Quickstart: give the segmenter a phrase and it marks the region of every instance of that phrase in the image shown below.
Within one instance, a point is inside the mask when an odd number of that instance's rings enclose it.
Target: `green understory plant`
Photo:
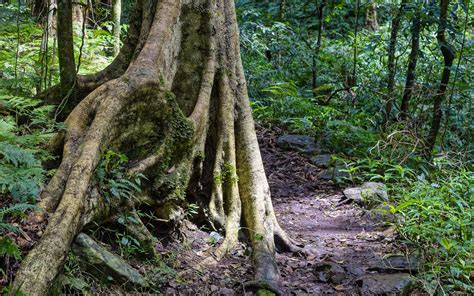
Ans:
[[[112,150],[107,150],[103,155],[95,171],[95,181],[101,195],[108,201],[113,198],[120,198],[131,199],[137,194],[141,193],[141,180],[146,177],[142,174],[128,174],[126,166],[128,162],[128,157],[124,154],[118,153]]]
[[[466,168],[461,168],[449,173],[443,172],[430,180],[422,179],[411,180],[405,187],[393,186],[395,206],[391,206],[391,212],[401,217],[397,226],[399,232],[405,241],[413,248],[420,252],[427,263],[421,275],[426,290],[432,294],[443,292],[447,294],[460,293],[465,295],[474,293],[474,286],[471,281],[474,270],[473,256],[474,252],[474,242],[473,238],[474,226],[474,212],[473,208],[474,200],[474,173]]]

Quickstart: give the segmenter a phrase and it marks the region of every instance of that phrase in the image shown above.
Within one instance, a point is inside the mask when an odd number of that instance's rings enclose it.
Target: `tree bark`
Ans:
[[[417,11],[414,16],[412,22],[412,30],[411,51],[409,57],[409,62],[407,70],[405,88],[403,94],[400,110],[400,117],[402,120],[406,119],[408,115],[409,103],[413,92],[413,88],[415,83],[416,77],[416,66],[418,58],[420,33],[422,27],[421,22],[421,13],[420,8],[417,8]]]
[[[114,49],[113,51],[114,57],[117,56],[120,50],[120,36],[121,30],[120,26],[121,16],[121,7],[122,5],[121,0],[112,0],[112,11],[113,29],[114,45]]]
[[[444,59],[444,65],[438,90],[434,97],[432,121],[428,136],[426,143],[426,149],[425,153],[426,157],[431,157],[431,153],[434,147],[441,123],[442,117],[442,108],[441,110],[442,103],[445,97],[447,87],[449,83],[451,71],[455,55],[454,54],[454,50],[446,40],[447,14],[448,14],[449,0],[440,0],[440,10],[439,25],[437,35],[438,43]]]
[[[251,240],[255,270],[255,283],[273,287],[278,286],[279,274],[275,259],[275,250],[299,251],[278,224],[272,205],[268,183],[266,178],[255,132],[240,55],[239,39],[234,2],[222,0],[162,0],[158,1],[138,0],[135,11],[138,16],[131,25],[128,38],[110,69],[89,80],[91,91],[74,109],[65,121],[66,131],[56,139],[56,144],[63,143],[62,161],[55,175],[41,195],[40,205],[49,215],[48,224],[41,239],[23,261],[14,281],[14,288],[23,290],[25,295],[42,295],[48,290],[63,265],[73,239],[85,226],[102,222],[120,209],[124,210],[131,201],[121,199],[105,200],[94,182],[94,172],[102,156],[103,149],[110,149],[127,154],[131,160],[128,166],[129,174],[144,173],[148,179],[143,189],[156,208],[168,202],[183,203],[185,198],[200,197],[200,202],[208,207],[209,217],[215,225],[221,225],[226,237],[215,253],[219,259],[236,245],[238,229],[242,220]]]
[[[389,44],[388,49],[388,67],[387,88],[387,92],[385,98],[385,110],[383,124],[384,129],[390,121],[390,116],[392,109],[394,98],[394,92],[396,69],[396,58],[395,60],[398,33],[402,16],[407,0],[402,0],[400,6],[397,10],[391,24],[391,32]]]
[[[283,21],[284,20],[285,20],[286,9],[287,1],[285,0],[280,0],[279,13],[279,19]]]
[[[350,83],[349,87],[353,87],[357,85],[357,70],[358,50],[358,44],[357,39],[359,27],[359,22],[360,4],[360,0],[356,0],[355,9],[355,17],[354,32],[353,53],[353,62],[352,77],[350,77]]]
[[[374,1],[370,1],[367,8],[365,18],[365,25],[367,29],[375,31],[379,29],[379,26],[377,16],[377,6],[375,2]]]
[[[57,5],[58,5],[57,12],[57,21],[60,29],[57,33],[58,39],[58,52],[60,71],[60,76],[61,88],[66,89],[66,90],[72,88],[76,80],[76,70],[74,54],[73,32],[72,13],[72,1],[68,0],[58,0]]]
[[[321,46],[323,29],[324,19],[324,9],[326,5],[326,0],[321,0],[317,8],[317,17],[318,23],[317,38],[316,47],[314,51],[313,57],[312,74],[312,84],[313,94],[315,97],[318,95],[316,90],[318,86],[318,73],[317,64],[319,59],[319,55]]]

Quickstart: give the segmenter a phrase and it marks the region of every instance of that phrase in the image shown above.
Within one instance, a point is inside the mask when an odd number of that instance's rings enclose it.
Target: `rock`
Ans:
[[[346,271],[350,274],[357,277],[361,276],[365,273],[363,268],[359,266],[351,264],[345,266]]]
[[[372,266],[368,268],[369,271],[388,272],[400,271],[412,273],[410,274],[417,273],[421,269],[423,264],[419,258],[413,255],[406,256],[404,255],[390,255],[380,259],[371,264]]]
[[[336,165],[335,167],[329,168],[323,171],[319,176],[319,178],[323,180],[330,181],[341,180],[345,178],[349,178],[351,176],[346,171],[342,171],[346,169],[347,168],[343,165]]]
[[[318,153],[318,148],[313,138],[309,136],[301,135],[295,135],[290,134],[284,135],[279,137],[276,142],[277,146],[280,148],[288,150],[295,150],[307,155],[312,155]]]
[[[360,289],[361,295],[399,295],[403,296],[409,294],[411,290],[413,282],[413,277],[406,273],[397,273],[395,274],[376,274],[366,275],[359,278],[356,282]]]
[[[387,206],[382,204],[381,205],[377,205],[372,209],[371,210],[366,212],[365,214],[367,218],[377,221],[382,222],[395,222],[396,220],[396,216],[388,210],[391,209]]]
[[[134,286],[147,287],[148,285],[144,277],[140,275],[140,273],[129,265],[125,260],[102,247],[86,234],[80,233],[76,238],[72,248],[73,252],[79,257],[81,267],[87,269],[90,273],[95,275],[100,278],[110,276],[115,281],[120,284],[124,284],[128,286]]]
[[[317,155],[310,158],[310,161],[312,164],[322,168],[327,168],[330,166],[332,159],[332,155],[330,154],[320,154],[322,155]]]
[[[362,206],[364,205],[364,200],[361,193],[361,188],[357,187],[353,188],[348,188],[343,191],[344,196],[346,201],[354,202],[359,205]]]
[[[322,262],[317,264],[316,264],[314,268],[314,273],[317,275],[320,282],[326,282],[335,284],[339,284],[343,282],[346,278],[346,274],[343,268],[337,264],[332,262]]]
[[[361,185],[362,191],[363,198],[367,200],[378,199],[378,200],[388,202],[388,196],[387,189],[385,185],[385,184],[377,182],[366,182]]]
[[[388,202],[388,195],[386,190],[386,186],[382,183],[374,182],[364,182],[360,187],[348,188],[343,191],[344,196],[343,203],[347,203],[354,202],[369,209],[374,208],[378,204],[384,202]]]

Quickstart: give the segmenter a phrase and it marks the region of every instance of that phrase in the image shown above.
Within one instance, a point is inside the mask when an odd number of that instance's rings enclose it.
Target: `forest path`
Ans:
[[[382,260],[386,255],[400,253],[400,249],[395,247],[392,230],[369,218],[360,207],[354,204],[338,205],[342,196],[342,189],[320,179],[321,170],[298,153],[280,149],[275,145],[276,135],[271,130],[259,129],[258,134],[262,156],[271,190],[274,207],[280,224],[295,241],[303,246],[308,254],[296,255],[285,253],[277,254],[277,261],[281,274],[283,292],[289,295],[366,295],[373,294],[366,289],[375,289],[386,284],[373,281],[367,285],[359,280],[364,275],[378,272],[389,273],[399,282],[394,284],[404,284],[395,275],[398,271],[386,267]],[[183,274],[178,283],[172,282],[164,294],[192,294],[199,293],[215,295],[253,295],[243,292],[243,283],[252,279],[252,270],[247,249],[242,245],[216,265],[203,270]],[[180,250],[178,270],[185,270],[192,262],[196,262],[212,249],[209,245],[209,234],[196,229],[190,229],[186,236],[192,241],[187,253]]]

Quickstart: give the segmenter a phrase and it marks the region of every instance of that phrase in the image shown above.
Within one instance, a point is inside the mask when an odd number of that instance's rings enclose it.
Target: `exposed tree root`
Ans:
[[[147,198],[136,199],[134,203],[146,202],[157,207],[168,202],[184,203],[186,196],[200,197],[200,204],[208,204],[211,221],[225,231],[225,239],[215,253],[215,260],[220,259],[237,244],[242,220],[252,245],[256,284],[277,293],[279,273],[275,258],[275,242],[282,251],[297,252],[301,250],[288,238],[276,220],[255,132],[240,57],[238,32],[233,1],[215,0],[188,1],[170,0],[152,1],[140,0],[134,13],[141,16],[141,20],[131,26],[131,32],[117,60],[107,69],[87,81],[89,93],[73,110],[65,121],[67,129],[53,144],[63,143],[62,161],[56,174],[42,194],[40,205],[49,216],[48,224],[40,241],[24,260],[15,278],[14,287],[21,288],[26,295],[40,295],[46,292],[61,269],[73,239],[87,225],[108,221],[120,211],[130,211],[139,220],[130,201],[122,199],[106,200],[94,183],[94,173],[105,150],[110,149],[126,153],[131,160],[128,171],[132,174],[141,173],[147,176],[142,195]],[[156,241],[143,224],[138,223],[129,229],[153,254]],[[43,219],[46,215],[38,214],[37,219]]]
[[[284,295],[279,287],[265,281],[251,281],[249,282],[244,283],[244,289],[248,291],[258,292],[260,290],[266,290],[271,292],[278,296]]]

